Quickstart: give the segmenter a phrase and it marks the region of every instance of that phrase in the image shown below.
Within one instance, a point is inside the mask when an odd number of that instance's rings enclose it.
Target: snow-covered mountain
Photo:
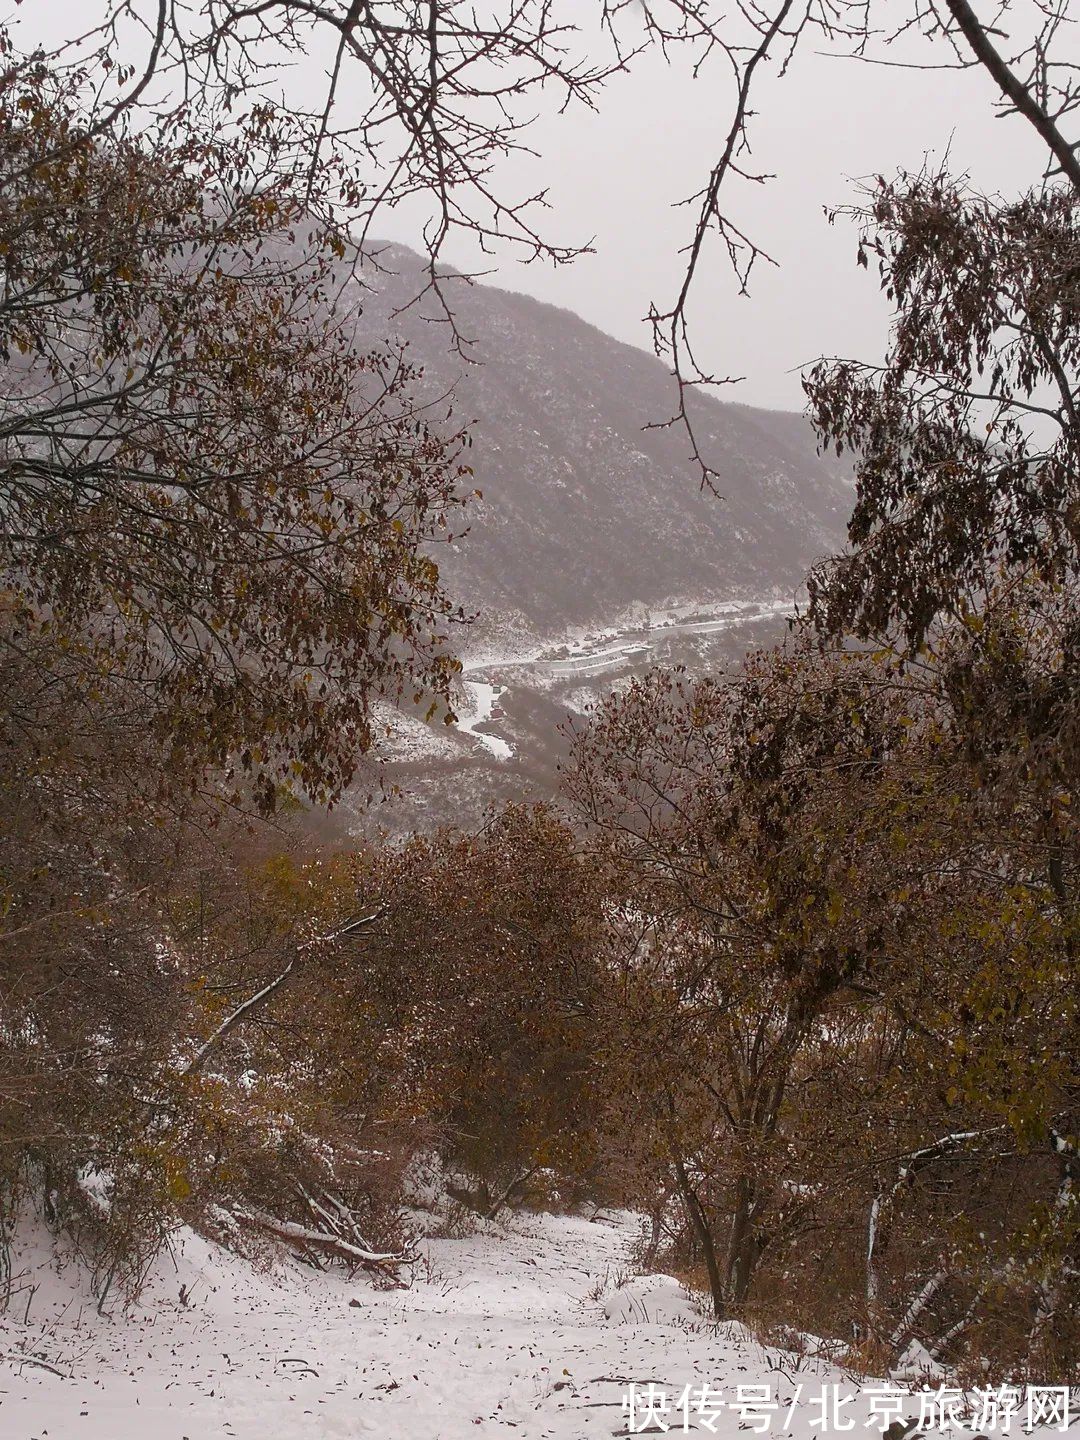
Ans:
[[[467,427],[473,439],[467,457],[483,499],[471,506],[469,534],[435,554],[451,595],[477,618],[451,636],[467,667],[455,704],[462,723],[449,729],[385,708],[384,779],[401,788],[405,803],[364,813],[359,786],[336,821],[349,833],[378,824],[401,832],[443,821],[468,825],[493,802],[554,793],[567,745],[563,728],[602,693],[656,663],[714,670],[737,663],[748,648],[778,639],[809,564],[841,547],[853,493],[846,471],[832,456],[818,457],[811,428],[802,416],[724,403],[711,393],[694,396],[694,426],[704,459],[718,472],[717,495],[703,490],[682,430],[643,428],[671,414],[675,383],[657,358],[607,336],[572,313],[492,286],[449,279],[443,288],[471,362],[455,352],[443,312],[433,295],[411,304],[426,282],[420,258],[409,250],[390,245],[381,252],[381,266],[348,291],[362,343],[403,342],[437,423],[452,392],[452,424]]]
[[[454,419],[473,435],[469,462],[484,498],[471,507],[470,534],[438,558],[454,594],[481,615],[480,632],[490,631],[495,616],[511,616],[547,638],[569,625],[611,624],[629,605],[791,595],[811,562],[840,545],[852,490],[833,457],[818,457],[809,425],[801,416],[721,402],[712,392],[694,396],[693,419],[703,455],[719,474],[718,497],[702,489],[682,430],[643,428],[670,415],[676,395],[666,367],[651,355],[610,338],[572,313],[490,285],[449,280],[444,287],[472,364],[456,353],[434,297],[403,310],[425,284],[419,256],[393,245],[379,256],[384,269],[368,275],[368,288],[357,288],[361,334],[374,340],[389,335],[407,340],[410,360],[424,368],[423,392],[434,399],[454,387]]]

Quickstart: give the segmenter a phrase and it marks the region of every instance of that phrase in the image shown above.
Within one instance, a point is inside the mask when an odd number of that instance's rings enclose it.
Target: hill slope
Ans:
[[[412,361],[424,367],[423,392],[434,399],[455,385],[455,418],[473,432],[471,463],[484,500],[473,505],[469,537],[438,557],[453,591],[468,607],[514,615],[539,634],[612,620],[631,604],[792,594],[811,562],[840,545],[852,494],[834,461],[816,455],[811,428],[801,416],[723,403],[710,393],[695,397],[695,422],[704,456],[718,471],[721,499],[702,491],[680,430],[643,430],[643,425],[671,414],[674,383],[657,359],[604,334],[570,312],[484,284],[449,283],[458,326],[479,363],[468,363],[448,351],[449,335],[432,298],[398,314],[423,285],[419,256],[393,245],[380,253],[387,272],[373,274],[358,296],[361,334],[373,340],[391,334],[407,341]]]

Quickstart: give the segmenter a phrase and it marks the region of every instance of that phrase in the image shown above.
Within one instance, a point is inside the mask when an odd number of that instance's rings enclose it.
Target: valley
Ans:
[[[485,751],[499,759],[512,759],[516,746],[498,732],[511,704],[505,697],[515,689],[541,690],[560,696],[570,713],[579,713],[604,691],[657,664],[684,664],[692,670],[704,662],[728,660],[732,635],[744,638],[748,630],[770,630],[794,611],[788,600],[734,600],[720,603],[676,606],[637,618],[624,625],[590,632],[565,642],[542,647],[533,655],[479,658],[464,663],[462,686],[469,704],[457,727],[459,733],[473,736]]]
[[[478,825],[490,806],[514,800],[550,799],[559,792],[559,773],[572,731],[601,697],[655,666],[683,666],[691,673],[719,673],[737,666],[747,651],[781,638],[796,607],[794,597],[774,594],[717,601],[690,601],[653,608],[632,604],[614,624],[571,628],[559,635],[500,644],[488,632],[468,637],[456,699],[458,723],[447,726],[437,718],[426,725],[419,715],[385,709],[378,778],[393,793],[390,803],[378,807],[377,820],[383,834],[402,835],[448,823]],[[345,803],[341,822],[352,836],[370,833],[373,817],[363,805]]]

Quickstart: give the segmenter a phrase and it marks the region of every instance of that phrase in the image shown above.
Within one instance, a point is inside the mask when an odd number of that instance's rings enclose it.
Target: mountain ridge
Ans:
[[[703,456],[717,471],[719,497],[703,491],[681,430],[642,428],[671,412],[674,382],[663,362],[641,349],[607,335],[571,311],[481,281],[454,283],[453,271],[446,273],[458,330],[472,344],[473,364],[453,353],[437,302],[430,294],[405,309],[424,285],[422,258],[398,244],[379,250],[380,270],[366,274],[358,306],[358,326],[367,342],[398,341],[423,373],[416,390],[420,402],[434,405],[452,389],[455,417],[472,435],[467,458],[482,498],[469,505],[467,536],[436,554],[449,590],[467,609],[480,611],[480,631],[508,619],[542,636],[610,620],[632,606],[794,594],[811,562],[841,546],[852,494],[843,469],[832,457],[818,455],[810,425],[802,416],[694,394],[690,405]]]

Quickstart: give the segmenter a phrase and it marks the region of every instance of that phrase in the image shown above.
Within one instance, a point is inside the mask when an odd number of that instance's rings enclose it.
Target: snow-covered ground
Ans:
[[[22,1324],[29,1290],[20,1290],[0,1327],[0,1434],[10,1440],[204,1440],[217,1436],[259,1440],[375,1436],[389,1440],[453,1440],[475,1436],[576,1437],[627,1433],[623,1399],[631,1383],[655,1383],[673,1395],[685,1384],[771,1383],[789,1394],[792,1360],[767,1356],[738,1326],[718,1331],[704,1322],[677,1282],[660,1276],[624,1281],[629,1226],[577,1218],[519,1217],[468,1238],[430,1240],[412,1289],[377,1292],[367,1279],[310,1272],[290,1261],[265,1272],[189,1234],[175,1255],[158,1265],[138,1309],[101,1317],[73,1268],[57,1275],[42,1253],[16,1255],[15,1286],[38,1285]],[[729,1411],[715,1432],[733,1437],[739,1430],[739,1416]]]
[[[417,763],[432,760],[451,760],[458,754],[458,747],[444,725],[427,723],[418,716],[401,711],[387,702],[377,702],[373,709],[375,718],[381,733],[380,739],[385,751],[393,754],[396,759]]]
[[[538,659],[534,666],[539,673],[555,677],[596,676],[626,665],[642,669],[656,647],[677,635],[715,635],[747,622],[786,616],[793,612],[792,601],[735,601],[658,612],[646,627],[638,624],[624,630],[606,630],[577,639]]]
[[[501,737],[477,727],[489,723],[496,714],[500,697],[505,690],[505,686],[473,681],[463,681],[462,685],[470,702],[470,713],[460,716],[457,727],[460,733],[470,735],[499,760],[510,759],[514,755],[513,747]]]
[[[385,1440],[459,1440],[476,1436],[561,1440],[635,1433],[764,1434],[808,1439],[842,1431],[873,1438],[897,1411],[882,1401],[883,1387],[864,1385],[817,1357],[765,1349],[740,1325],[712,1326],[674,1278],[629,1275],[626,1264],[631,1221],[523,1215],[466,1238],[429,1240],[411,1289],[377,1291],[367,1279],[315,1273],[288,1259],[263,1270],[188,1233],[155,1271],[137,1309],[101,1316],[74,1267],[58,1270],[47,1245],[14,1250],[14,1300],[0,1326],[0,1434],[7,1440],[321,1440],[370,1436]],[[911,1417],[921,1413],[918,1398],[892,1388],[893,1402]]]

